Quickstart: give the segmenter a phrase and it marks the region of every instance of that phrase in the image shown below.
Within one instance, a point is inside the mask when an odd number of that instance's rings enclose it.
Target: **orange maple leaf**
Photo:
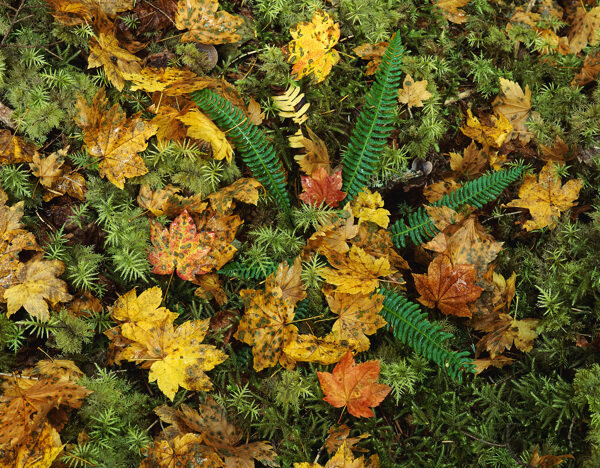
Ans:
[[[154,267],[152,272],[158,274],[171,274],[176,269],[178,276],[184,280],[192,281],[196,274],[202,274],[207,272],[212,268],[207,268],[206,256],[212,248],[214,233],[208,232],[198,232],[195,224],[189,213],[185,210],[172,222],[169,231],[158,222],[151,220],[151,241],[154,247],[149,254],[149,261]]]
[[[329,175],[323,167],[316,168],[310,177],[305,176],[301,176],[301,181],[304,192],[298,197],[308,205],[318,206],[322,204],[332,207],[337,207],[342,200],[346,197],[346,193],[341,191],[342,185],[342,170],[341,168],[333,173],[333,175]]]
[[[416,289],[421,295],[417,300],[429,308],[438,307],[441,312],[447,315],[453,315],[463,317],[470,317],[471,313],[467,304],[474,301],[480,296],[483,289],[475,284],[475,269],[473,265],[465,264],[453,266],[445,255],[440,255],[431,262],[428,269],[428,274],[413,274]]]
[[[346,354],[335,367],[332,373],[324,372],[317,372],[321,387],[325,395],[324,400],[337,408],[347,407],[349,413],[357,417],[373,417],[375,413],[369,408],[378,406],[385,398],[391,390],[389,386],[376,383],[380,372],[380,361],[378,360],[356,364],[352,353],[349,349]]]

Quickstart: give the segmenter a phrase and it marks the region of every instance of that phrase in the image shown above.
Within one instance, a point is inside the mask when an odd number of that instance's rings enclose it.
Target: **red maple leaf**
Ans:
[[[342,170],[340,169],[330,176],[323,167],[319,167],[313,171],[312,176],[302,176],[301,181],[304,192],[298,197],[307,204],[312,205],[319,205],[323,202],[332,207],[337,207],[339,203],[346,197],[346,193],[341,191],[342,183]]]
[[[378,406],[392,389],[388,386],[376,383],[380,372],[380,360],[364,362],[357,365],[349,349],[346,354],[335,367],[332,373],[324,372],[317,372],[318,377],[325,396],[324,400],[337,408],[347,406],[348,412],[357,417],[373,417],[375,413],[369,408]]]
[[[149,254],[149,261],[154,267],[152,272],[158,274],[171,274],[176,268],[178,276],[184,280],[190,281],[194,279],[195,275],[207,273],[211,268],[204,269],[207,260],[207,255],[211,250],[215,234],[211,232],[198,232],[195,224],[189,213],[185,210],[172,222],[169,231],[158,222],[151,220],[151,241],[154,247]]]

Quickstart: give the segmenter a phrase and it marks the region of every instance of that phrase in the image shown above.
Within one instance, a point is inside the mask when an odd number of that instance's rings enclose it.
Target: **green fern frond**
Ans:
[[[469,182],[432,204],[434,206],[448,206],[454,210],[458,210],[461,206],[468,205],[480,208],[498,197],[505,188],[520,177],[524,170],[524,166],[516,166],[509,169],[491,173]],[[421,207],[406,218],[396,221],[391,228],[392,238],[397,247],[405,247],[409,238],[416,245],[422,244],[435,236],[439,231],[434,225],[425,208]]]
[[[355,127],[351,135],[348,147],[343,156],[343,190],[347,192],[347,199],[351,200],[363,187],[367,186],[372,175],[378,165],[378,161],[392,129],[392,121],[397,98],[397,91],[400,84],[401,70],[401,60],[404,50],[401,44],[400,34],[395,34],[385,52],[378,70],[375,76],[375,81],[366,98],[366,102]]]
[[[274,262],[262,265],[262,267],[258,267],[253,265],[245,265],[239,262],[230,262],[218,271],[218,273],[228,277],[234,277],[239,279],[252,280],[263,280],[277,269],[277,264]]]
[[[192,98],[195,102],[233,141],[239,154],[249,167],[254,176],[276,200],[289,217],[291,214],[291,206],[289,196],[286,189],[285,173],[281,162],[276,156],[274,148],[266,139],[258,127],[251,123],[241,110],[226,99],[209,89],[204,89],[192,94]]]
[[[448,371],[449,375],[457,381],[462,383],[462,371],[474,372],[474,367],[468,351],[454,352],[444,347],[444,342],[453,336],[449,333],[444,332],[439,325],[429,322],[426,318],[426,314],[422,312],[419,306],[391,290],[384,287],[379,292],[385,296],[383,307],[381,314],[391,328],[395,337],[412,348],[418,353],[431,360]]]

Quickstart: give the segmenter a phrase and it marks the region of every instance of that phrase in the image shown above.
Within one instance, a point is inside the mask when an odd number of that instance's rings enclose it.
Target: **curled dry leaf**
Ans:
[[[194,42],[213,45],[227,43],[233,43],[238,41],[242,38],[237,32],[244,22],[242,18],[224,11],[217,11],[219,7],[218,0],[179,0],[175,17],[175,24],[178,30],[189,30],[181,36],[181,42]]]
[[[525,222],[524,226],[527,231],[548,227],[551,229],[556,227],[558,218],[562,212],[574,206],[584,182],[580,179],[570,180],[563,185],[553,169],[553,164],[550,160],[541,170],[538,178],[533,174],[527,174],[519,191],[519,198],[510,202],[504,206],[511,207],[527,208],[530,212],[533,219]]]
[[[298,80],[312,74],[314,79],[317,83],[323,81],[340,58],[339,53],[333,48],[339,40],[340,34],[339,25],[325,12],[317,10],[310,22],[301,22],[289,30],[293,40],[288,45],[290,54],[289,62],[293,63],[292,72],[294,79]]]
[[[231,145],[228,141],[224,133],[204,114],[197,109],[191,109],[188,113],[177,118],[182,122],[189,127],[187,131],[187,136],[193,138],[209,142],[212,148],[212,154],[215,159],[220,160],[226,159],[230,164],[233,156],[233,149]]]
[[[475,270],[473,265],[467,264],[452,265],[447,257],[443,255],[439,255],[430,263],[427,274],[413,274],[416,289],[421,296],[417,299],[424,305],[431,308],[437,307],[443,314],[470,318],[471,314],[468,304],[475,301],[481,294],[483,289],[475,284]]]
[[[450,159],[450,166],[453,172],[454,177],[459,178],[464,177],[468,179],[480,176],[484,172],[488,165],[488,159],[482,149],[479,149],[473,140],[470,145],[463,150],[463,155],[453,152],[449,153]]]
[[[325,447],[330,455],[335,453],[344,442],[348,449],[352,450],[353,446],[361,440],[369,437],[370,433],[365,433],[361,434],[357,437],[349,437],[351,428],[345,424],[338,426],[331,426],[328,430],[328,436],[325,443]]]
[[[536,447],[528,463],[530,467],[543,468],[553,468],[562,464],[565,460],[570,459],[576,459],[572,454],[558,455],[547,455],[539,456],[539,447]]]
[[[275,273],[268,276],[266,280],[266,291],[276,288],[280,288],[282,292],[282,297],[294,306],[300,301],[306,298],[306,289],[301,280],[302,265],[300,257],[296,258],[291,266],[286,262],[280,263]]]
[[[571,84],[572,87],[583,86],[591,82],[595,81],[600,73],[600,52],[592,52],[585,57],[583,65],[581,69],[575,76]]]
[[[332,373],[324,372],[316,372],[325,395],[324,400],[337,408],[346,407],[350,414],[357,417],[373,417],[375,413],[370,409],[379,405],[385,398],[391,390],[387,385],[376,383],[380,372],[380,361],[377,360],[356,364],[352,353],[349,349],[346,354],[334,368]]]

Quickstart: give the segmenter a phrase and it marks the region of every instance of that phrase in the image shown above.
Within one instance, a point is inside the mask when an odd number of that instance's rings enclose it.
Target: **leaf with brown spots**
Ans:
[[[356,437],[349,437],[351,428],[345,424],[338,426],[331,426],[328,430],[328,436],[325,443],[325,447],[330,455],[336,452],[341,445],[345,443],[348,449],[352,450],[353,446],[361,440],[369,437],[370,433],[363,433]]]
[[[176,187],[171,185],[166,186],[162,189],[152,190],[148,184],[143,184],[140,189],[137,199],[138,205],[151,213],[155,216],[161,216],[165,214],[166,208],[169,198],[180,190]]]
[[[354,216],[350,213],[346,213],[350,216],[344,219],[339,219],[332,224],[323,227],[312,235],[308,240],[304,251],[306,255],[310,251],[318,252],[327,256],[329,252],[346,253],[350,248],[348,241],[354,238],[359,231],[359,226],[354,224]]]
[[[338,43],[340,35],[340,27],[325,11],[316,10],[311,21],[301,22],[289,30],[292,38],[288,46],[290,55],[288,61],[293,64],[292,73],[293,78],[297,80],[312,74],[315,82],[322,82],[330,72],[333,66],[339,61],[340,55],[333,47]]]
[[[537,319],[526,319],[518,320],[505,313],[494,314],[493,312],[484,316],[474,316],[471,322],[475,330],[487,332],[476,345],[477,355],[485,350],[489,352],[491,358],[493,359],[500,355],[504,350],[508,350],[514,345],[518,349],[524,352],[528,352],[533,348],[534,340],[538,336],[536,329],[540,321]]]
[[[571,53],[578,54],[586,45],[597,45],[600,40],[598,37],[597,32],[600,27],[600,6],[593,8],[588,12],[583,6],[577,8],[570,32],[568,36],[569,40],[569,46]]]
[[[572,87],[583,86],[596,80],[600,72],[600,52],[592,52],[585,57],[583,65],[581,69],[575,76],[571,84]]]
[[[211,205],[217,213],[224,214],[228,213],[233,207],[233,199],[246,203],[256,205],[258,201],[259,193],[262,186],[255,178],[240,178],[230,185],[220,189],[207,197],[210,201]]]
[[[300,301],[306,298],[306,289],[301,280],[302,265],[300,257],[296,258],[291,266],[286,262],[280,263],[276,271],[267,277],[266,282],[266,290],[269,291],[275,288],[280,288],[284,299],[294,306]]]
[[[368,75],[374,75],[380,65],[384,53],[390,42],[381,42],[374,44],[366,43],[354,48],[352,51],[364,60],[369,60],[365,74]]]
[[[53,306],[61,302],[69,302],[73,297],[67,292],[67,284],[58,278],[63,272],[65,267],[60,260],[43,260],[40,254],[20,267],[16,274],[12,285],[4,291],[4,298],[7,303],[7,316],[9,317],[23,307],[32,316],[44,322],[49,319],[48,302]]]
[[[448,178],[441,181],[431,184],[427,186],[423,189],[423,194],[429,203],[433,203],[443,198],[443,196],[461,187],[454,179]]]
[[[362,294],[367,295],[373,292],[379,285],[379,276],[387,277],[396,271],[391,267],[387,258],[376,258],[366,253],[364,249],[356,246],[352,246],[347,255],[343,254],[330,255],[328,259],[332,266],[323,269],[321,275],[326,282],[337,287],[336,291],[351,294]]]
[[[215,86],[217,82],[216,79],[208,77],[201,77],[190,71],[172,67],[160,68],[145,67],[138,72],[123,71],[122,76],[127,80],[132,82],[131,91],[142,90],[150,93],[158,91],[163,93],[168,96],[178,96],[206,88],[208,86]]]
[[[176,410],[163,405],[154,410],[164,423],[172,424],[164,430],[169,439],[185,434],[195,433],[202,435],[202,442],[207,452],[211,450],[222,457],[226,466],[233,468],[251,468],[255,466],[255,460],[267,466],[273,467],[280,466],[276,459],[276,455],[270,443],[262,441],[242,444],[243,434],[237,427],[228,421],[225,410],[215,402],[213,398],[209,397],[204,404],[200,404],[198,411],[185,404],[181,405],[180,409]]]
[[[175,17],[175,24],[178,30],[188,30],[181,38],[181,42],[195,42],[203,44],[215,44],[233,43],[239,41],[242,37],[236,32],[243,25],[243,19],[224,11],[217,11],[219,7],[218,0],[179,0]]]
[[[202,468],[219,468],[224,467],[223,461],[214,450],[209,449],[202,443],[202,436],[197,434],[188,433],[188,434],[177,436],[171,440],[157,439],[147,449],[147,454],[145,459],[141,461],[139,468],[168,468],[194,466],[197,460],[202,460]]]
[[[125,179],[145,174],[149,171],[139,153],[147,148],[147,140],[158,131],[156,126],[141,119],[141,112],[128,118],[118,104],[114,104],[111,108],[107,110],[107,100],[103,89],[96,94],[90,106],[81,98],[77,101],[79,114],[76,118],[76,122],[84,132],[84,141],[86,149],[89,155],[100,160],[99,167],[100,176],[108,178],[118,188],[123,189]]]
[[[439,8],[446,19],[451,22],[457,24],[461,24],[467,22],[467,16],[465,12],[459,8],[461,8],[468,4],[471,0],[436,0],[435,7]]]
[[[428,82],[425,80],[415,82],[413,78],[408,74],[404,78],[403,87],[398,92],[398,102],[405,104],[410,108],[413,107],[423,107],[423,102],[431,98],[432,94],[426,90]]]
[[[37,152],[33,155],[32,162],[29,164],[32,171],[32,174],[40,179],[40,183],[45,187],[51,187],[56,183],[64,171],[61,169],[62,161],[67,154],[68,148],[65,149],[55,152],[45,158],[41,158]]]
[[[473,302],[480,296],[483,289],[475,284],[475,270],[473,265],[467,264],[452,265],[447,257],[443,255],[439,255],[430,263],[427,274],[413,274],[416,288],[420,295],[418,299],[423,305],[432,308],[437,307],[443,314],[463,317],[471,317],[471,312],[468,307],[469,303]]]
[[[548,227],[552,229],[556,227],[558,218],[562,212],[574,206],[583,185],[582,179],[571,179],[562,186],[560,178],[553,169],[553,163],[550,161],[541,169],[538,180],[534,174],[527,174],[519,191],[519,198],[512,201],[504,206],[525,208],[530,211],[532,219],[525,222],[524,226],[527,231]]]
[[[372,361],[356,364],[352,353],[349,349],[346,354],[334,368],[332,373],[324,372],[317,372],[321,387],[325,395],[324,400],[337,408],[346,407],[350,414],[357,417],[373,417],[375,413],[370,409],[379,405],[392,389],[387,385],[376,383],[380,372],[380,360]]]
[[[21,163],[22,162],[31,162],[36,151],[36,146],[27,143],[20,137],[12,134],[11,130],[5,129],[0,129],[0,165]]]
[[[454,173],[454,177],[459,178],[464,177],[467,179],[471,179],[480,176],[486,169],[488,165],[488,159],[482,149],[479,150],[474,140],[463,152],[463,155],[453,152],[449,153],[450,159],[450,167]]]
[[[63,450],[64,446],[61,442],[58,432],[49,422],[45,421],[41,427],[39,427],[24,440],[12,449],[3,448],[2,452],[3,456],[0,462],[0,468],[47,468],[51,467],[58,456]]]
[[[207,209],[199,215],[194,215],[198,231],[210,234],[212,238],[212,247],[205,260],[207,270],[219,270],[228,262],[232,259],[238,249],[232,244],[238,229],[243,222],[239,216],[227,214],[223,215],[218,213],[211,209]]]
[[[292,324],[294,317],[294,306],[284,298],[280,287],[273,287],[267,292],[252,290],[243,290],[241,294],[245,301],[249,301],[244,314],[233,337],[253,347],[254,368],[257,372],[265,368],[272,367],[279,363],[290,370],[295,364],[285,356],[283,352],[284,347],[292,341],[298,332],[297,327]]]
[[[387,257],[391,265],[397,269],[410,269],[408,263],[397,252],[391,238],[390,232],[385,229],[372,230],[366,224],[361,224],[358,228],[358,232],[356,236],[352,238],[352,243],[358,247],[364,249],[366,253],[376,258]]]
[[[519,84],[501,77],[500,82],[501,90],[499,94],[492,103],[495,112],[499,113],[508,119],[513,128],[511,133],[507,136],[507,141],[518,137],[521,143],[526,144],[530,141],[532,134],[527,128],[526,123],[529,116],[536,115],[531,110],[531,92],[527,84],[524,92]]]
[[[337,363],[347,351],[348,347],[348,343],[341,343],[334,340],[330,340],[329,337],[324,338],[318,338],[310,333],[303,335],[296,335],[293,340],[288,343],[284,348],[284,353],[291,359],[295,361],[308,362],[313,362],[325,365]]]
[[[370,346],[368,335],[374,334],[380,328],[385,326],[386,322],[379,313],[383,306],[384,296],[377,294],[369,296],[358,294],[350,294],[334,291],[330,288],[325,288],[324,291],[327,302],[332,312],[338,316],[331,329],[330,337],[337,343],[346,342],[356,351],[362,352],[368,350]]]
[[[171,274],[176,270],[179,277],[187,281],[192,281],[196,274],[205,274],[213,267],[207,261],[207,256],[212,248],[214,233],[203,231],[198,231],[192,218],[185,209],[171,224],[169,230],[163,227],[156,221],[150,220],[150,237],[153,247],[148,256],[149,261],[153,266],[152,272],[161,275]]]

